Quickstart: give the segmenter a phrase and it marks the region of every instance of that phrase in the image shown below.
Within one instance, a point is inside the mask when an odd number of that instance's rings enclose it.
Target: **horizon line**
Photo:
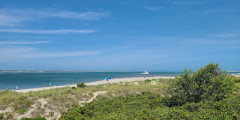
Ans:
[[[0,72],[144,72],[144,70],[142,71],[78,71],[64,70],[0,70]],[[183,71],[149,71],[152,72],[185,72]]]

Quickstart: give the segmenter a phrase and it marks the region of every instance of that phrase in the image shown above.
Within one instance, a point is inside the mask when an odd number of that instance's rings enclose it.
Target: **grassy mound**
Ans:
[[[82,107],[77,107],[70,109],[66,112],[63,113],[60,119],[63,120],[68,120],[89,119],[240,119],[240,97],[232,99],[227,99],[215,102],[209,102],[205,103],[201,102],[197,103],[187,103],[181,106],[168,107],[160,96],[152,93],[145,93],[145,92],[140,95],[134,96],[130,95],[125,97],[118,97],[110,100],[103,97],[96,101],[88,104]]]

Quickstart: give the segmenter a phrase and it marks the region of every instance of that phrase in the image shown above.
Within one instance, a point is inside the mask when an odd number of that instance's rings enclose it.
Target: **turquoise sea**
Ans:
[[[114,81],[114,78],[123,78],[134,77],[138,77],[165,76],[178,76],[184,72],[152,72],[151,71],[149,75],[144,75],[140,74],[143,72],[42,72],[44,71],[37,72],[33,71],[29,72],[23,71],[16,71],[12,72],[0,72],[0,90],[6,90],[4,89],[8,88],[11,90],[15,90],[18,85],[18,89],[22,89],[37,88],[42,87],[57,86],[71,84],[77,84],[78,80],[80,82],[85,82],[83,83],[98,81],[103,80],[108,76],[113,79],[109,79]],[[234,73],[229,73],[227,74],[231,75]],[[235,73],[233,74],[237,74],[239,73]]]
[[[149,75],[142,75],[141,72],[20,72],[14,71],[16,72],[0,72],[0,90],[2,90],[8,88],[11,90],[15,90],[18,85],[18,89],[22,89],[37,88],[42,87],[57,86],[71,84],[77,84],[78,81],[81,82],[87,83],[88,82],[98,81],[103,80],[108,76],[114,80],[114,78],[138,77],[163,76],[178,76],[182,73],[180,72],[152,72],[151,71]]]

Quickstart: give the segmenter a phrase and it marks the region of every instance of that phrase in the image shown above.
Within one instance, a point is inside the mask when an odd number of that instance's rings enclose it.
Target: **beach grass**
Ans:
[[[167,84],[168,79],[154,79],[152,80],[139,81],[129,82],[124,82],[108,84],[104,84],[93,86],[94,85],[89,85],[84,88],[75,88],[69,87],[38,91],[36,92],[20,93],[13,91],[8,91],[4,90],[0,92],[1,95],[0,100],[0,109],[3,110],[10,108],[12,113],[11,116],[15,117],[21,114],[28,114],[28,112],[33,106],[37,107],[42,109],[42,112],[33,112],[29,114],[32,116],[42,116],[48,118],[53,118],[57,116],[59,117],[61,113],[66,111],[70,108],[75,106],[82,105],[86,104],[94,95],[93,93],[100,91],[105,91],[105,94],[98,95],[94,100],[95,102],[102,97],[106,97],[110,99],[120,96],[136,95],[146,91],[163,96],[165,96],[165,91]],[[43,103],[38,104],[42,99],[48,102],[41,108]],[[6,111],[5,114],[6,116]]]

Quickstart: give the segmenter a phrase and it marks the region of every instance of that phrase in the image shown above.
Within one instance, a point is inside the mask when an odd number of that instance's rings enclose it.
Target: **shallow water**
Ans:
[[[113,79],[116,78],[136,77],[140,77],[163,76],[178,76],[182,73],[180,72],[152,72],[148,75],[142,75],[141,72],[0,72],[0,90],[2,90],[8,88],[11,90],[15,90],[17,85],[19,90],[20,89],[24,89],[35,88],[44,87],[55,86],[71,84],[77,84],[77,81],[87,83],[85,82],[90,82],[102,80],[108,76]]]

